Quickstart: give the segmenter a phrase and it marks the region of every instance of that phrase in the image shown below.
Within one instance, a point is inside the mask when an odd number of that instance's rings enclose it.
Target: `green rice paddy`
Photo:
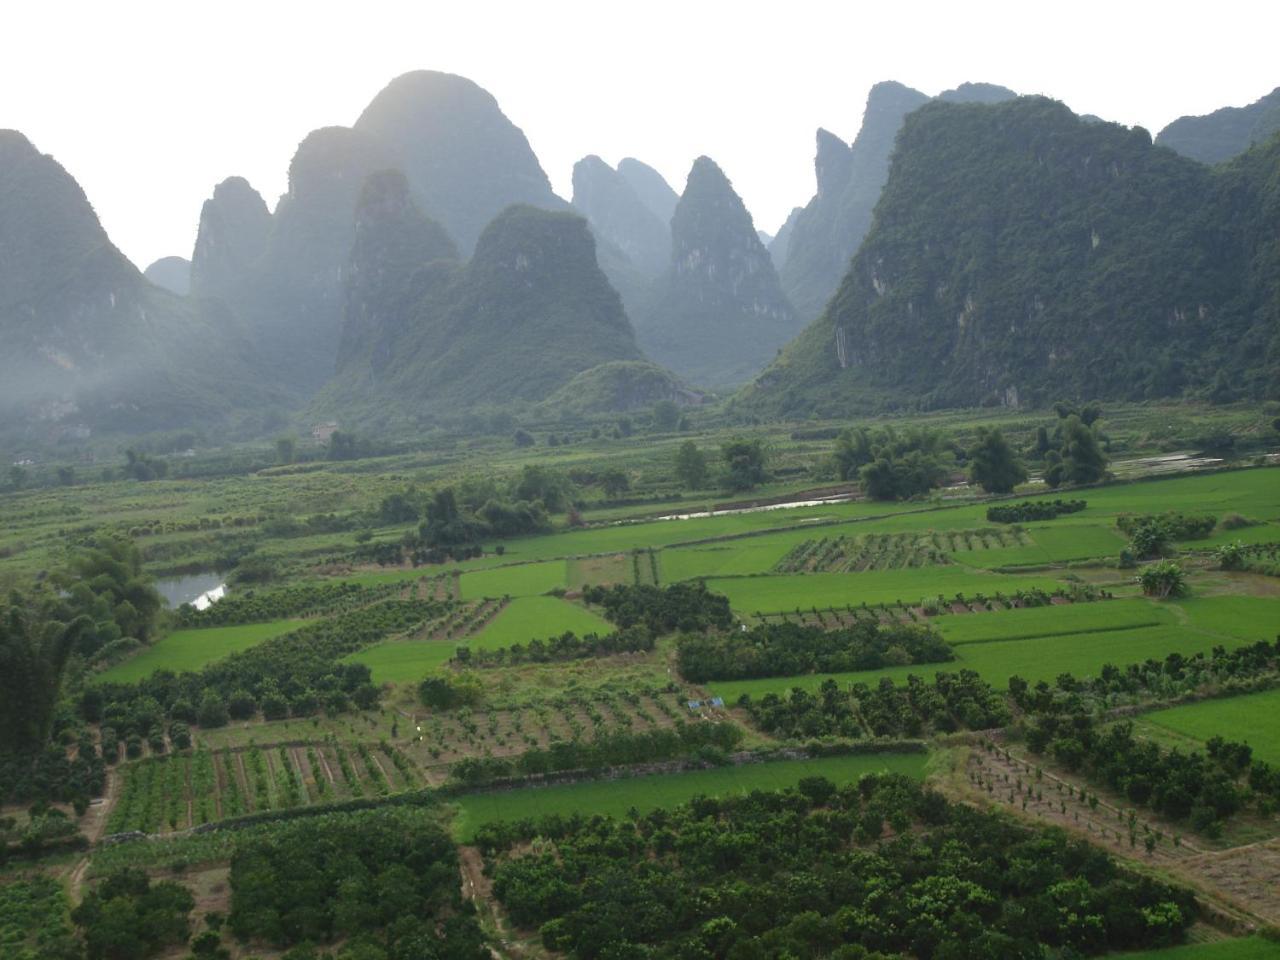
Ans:
[[[1280,688],[1263,692],[1204,701],[1153,712],[1143,716],[1143,722],[1203,742],[1216,735],[1229,739],[1247,742],[1252,748],[1255,756],[1272,764],[1280,765]]]
[[[642,811],[679,804],[699,795],[722,796],[789,787],[809,776],[824,776],[836,783],[852,782],[867,773],[893,772],[923,779],[928,758],[927,753],[854,755],[790,761],[785,760],[668,774],[658,774],[614,780],[602,780],[498,792],[469,794],[456,799],[459,810],[453,831],[464,843],[473,838],[476,830],[485,823],[555,814],[622,815],[632,808]]]
[[[302,623],[296,620],[279,620],[268,622],[230,626],[175,630],[131,658],[110,668],[95,678],[100,681],[129,682],[140,680],[161,669],[177,672],[196,670],[233,653],[250,648],[266,640],[298,628]]]

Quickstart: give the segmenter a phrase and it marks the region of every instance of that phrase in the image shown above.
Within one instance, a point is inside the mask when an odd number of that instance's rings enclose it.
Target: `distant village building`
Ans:
[[[327,422],[329,423],[318,424],[312,427],[312,439],[321,443],[327,443],[335,432],[339,429],[337,422]]]

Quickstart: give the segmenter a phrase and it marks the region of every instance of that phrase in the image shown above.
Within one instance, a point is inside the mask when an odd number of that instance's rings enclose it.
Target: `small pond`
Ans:
[[[204,609],[224,596],[226,592],[226,585],[224,575],[214,572],[204,572],[156,580],[155,585],[168,607],[175,608],[184,603],[190,603],[198,609]]]

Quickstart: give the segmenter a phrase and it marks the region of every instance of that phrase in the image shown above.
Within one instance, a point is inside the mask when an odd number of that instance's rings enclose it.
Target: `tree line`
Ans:
[[[954,659],[954,653],[939,633],[929,628],[898,624],[883,625],[868,620],[830,630],[786,622],[759,625],[744,631],[681,634],[677,644],[677,662],[681,675],[696,684],[711,681],[878,669],[887,666],[942,662]]]
[[[682,806],[618,818],[563,816],[482,826],[475,840],[486,856],[494,893],[516,926],[536,929],[545,948],[585,960],[643,956],[663,960],[694,956],[760,960],[774,956],[864,958],[911,956],[941,960],[1043,956],[1046,951],[1077,956],[1177,944],[1197,915],[1190,892],[1122,869],[1109,855],[1065,833],[1023,826],[1006,817],[957,804],[903,776],[872,775],[840,788],[822,777],[806,778],[794,789],[722,798],[699,797]]]

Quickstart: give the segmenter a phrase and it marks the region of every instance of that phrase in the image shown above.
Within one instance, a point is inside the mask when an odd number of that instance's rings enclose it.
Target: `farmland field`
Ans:
[[[1188,656],[1205,651],[1220,644],[1230,648],[1247,642],[1243,638],[1223,641],[1180,626],[1155,626],[1010,640],[967,643],[956,647],[956,659],[946,663],[887,668],[882,670],[710,683],[710,689],[731,704],[744,693],[757,697],[769,692],[781,693],[794,687],[815,691],[829,675],[841,683],[873,683],[885,676],[901,682],[910,674],[930,678],[938,671],[975,670],[985,681],[1002,690],[1011,676],[1017,675],[1030,682],[1052,681],[1062,672],[1080,677],[1094,676],[1107,663],[1121,666],[1151,658],[1162,659],[1173,651]],[[971,614],[974,619],[995,614]]]
[[[1253,596],[1193,596],[1177,602],[1177,608],[1185,614],[1193,627],[1208,634],[1251,639],[1273,639],[1280,635],[1280,596],[1263,597]]]
[[[923,778],[928,756],[921,753],[854,755],[803,760],[784,760],[667,774],[659,774],[615,780],[595,781],[461,796],[455,800],[460,810],[454,832],[465,842],[473,836],[476,829],[487,822],[569,813],[619,815],[634,807],[642,812],[680,803],[700,794],[714,796],[786,788],[809,776],[824,776],[838,783],[854,782],[865,773],[892,772]]]
[[[248,625],[167,631],[177,614],[159,620],[159,641],[100,676],[128,683],[164,670],[193,671],[305,624],[304,643],[273,643],[216,670],[125,689],[84,688],[74,671],[52,725],[75,779],[55,807],[74,813],[88,784],[90,808],[76,823],[91,845],[46,861],[60,882],[87,858],[91,879],[99,862],[190,862],[184,884],[206,869],[224,871],[242,837],[275,835],[272,822],[183,835],[234,817],[339,824],[330,804],[413,803],[407,814],[446,824],[465,842],[482,824],[550,813],[617,814],[678,804],[696,796],[785,788],[816,774],[844,783],[884,769],[921,779],[953,801],[989,803],[1030,824],[1072,824],[1065,781],[1047,802],[1018,806],[1001,784],[965,776],[977,759],[996,771],[999,749],[970,709],[1004,704],[1029,730],[1037,709],[1004,696],[1010,676],[1054,684],[1061,674],[1096,675],[1101,668],[1236,647],[1280,633],[1280,578],[1222,571],[1211,545],[1222,540],[1280,540],[1280,470],[1253,470],[1053,492],[1028,483],[1015,499],[1084,498],[1088,508],[1053,519],[999,525],[985,516],[993,501],[966,483],[903,502],[857,501],[669,520],[731,498],[820,497],[831,477],[832,425],[761,428],[771,438],[770,481],[748,492],[683,488],[670,469],[676,447],[693,438],[717,483],[724,470],[717,446],[736,431],[652,434],[640,413],[630,442],[554,424],[530,448],[514,450],[510,435],[377,458],[253,466],[230,478],[91,482],[6,494],[22,536],[0,535],[0,572],[51,570],[70,530],[134,530],[145,573],[160,576],[235,556],[264,560],[252,604],[230,604],[197,621],[272,619]],[[1213,734],[1249,741],[1258,757],[1280,764],[1280,690],[1156,711],[1157,697],[1209,692],[1152,665],[1152,684],[1058,699],[1071,710],[1133,706],[1137,737],[1194,750]],[[545,533],[508,538],[478,523],[453,547],[429,543],[422,511],[434,493],[452,485],[474,519],[477,476],[506,498],[526,466],[544,467],[565,483],[579,516],[549,513]],[[960,728],[890,712],[898,693],[848,699],[847,725],[835,695],[801,719],[736,706],[739,696],[817,688],[832,675],[842,687],[971,669],[992,685],[949,709]],[[1169,823],[1151,861],[1110,822],[1107,833],[1080,839],[1183,884],[1228,875],[1236,864],[1208,860],[1226,852],[1262,861],[1244,842],[1276,845],[1276,826],[1254,800],[1218,838],[1187,822]],[[1119,514],[1176,511],[1218,518],[1231,511],[1262,522],[1175,546],[1190,594],[1165,602],[1141,597],[1137,569],[1120,569]],[[650,624],[654,645],[611,641],[612,625],[578,593],[586,584],[671,585],[697,579],[727,599],[748,630],[726,634],[721,600],[693,591],[619,591],[616,616]],[[750,676],[809,664],[907,663],[918,637],[887,633],[906,623],[938,630],[957,659],[873,670],[695,683],[690,676]],[[869,732],[930,738],[929,751],[718,765],[727,756],[782,756],[828,737],[834,750],[856,747]],[[1137,955],[1172,960],[1252,960],[1272,946],[1254,938]],[[705,653],[757,663],[759,669],[702,673],[677,625],[713,624]],[[982,413],[1010,424],[1020,451],[1028,450],[1039,422],[1028,413]],[[1242,680],[1275,683],[1280,666],[1256,650]],[[625,499],[605,499],[601,478],[617,466],[632,484]],[[523,652],[451,663],[460,644],[477,651],[524,645]],[[19,832],[35,819],[14,790],[3,801]],[[527,644],[568,633],[604,640],[528,651]],[[706,769],[653,774],[671,759],[703,758]],[[532,787],[540,774],[582,771],[575,783]],[[918,688],[909,709],[921,711],[948,688]],[[1116,433],[1126,452],[1170,441]],[[218,863],[153,851],[189,845]],[[1068,774],[1045,759],[1045,793]],[[100,838],[135,830],[158,836],[145,843]],[[1193,940],[1225,935],[1202,916]],[[97,743],[113,751],[102,779]],[[1197,877],[1176,870],[1204,854]],[[234,955],[266,948],[228,942]],[[1030,738],[1005,739],[1016,754]],[[1210,409],[1209,422],[1239,415]],[[962,450],[971,433],[948,438]]]
[[[1120,600],[1040,607],[938,617],[932,623],[952,645],[1053,636],[1178,623],[1176,615],[1167,608],[1143,599]]]
[[[1201,742],[1218,735],[1247,742],[1253,749],[1254,755],[1272,764],[1280,765],[1280,688],[1258,693],[1208,700],[1145,714],[1142,718],[1143,723],[1155,725]]]
[[[467,639],[473,647],[486,649],[526,642],[534,637],[543,639],[572,631],[580,636],[589,633],[606,633],[614,629],[608,622],[585,608],[557,597],[527,596],[514,599],[476,635]]]
[[[707,588],[727,596],[734,609],[745,616],[755,612],[773,612],[811,608],[844,607],[848,605],[890,603],[900,600],[910,605],[940,595],[949,598],[958,593],[969,594],[1002,592],[1009,594],[1019,590],[1051,590],[1060,584],[1053,578],[1042,576],[1012,576],[976,573],[959,566],[901,569],[842,574],[777,575],[736,578],[709,578]]]
[[[130,682],[144,678],[160,668],[175,671],[194,670],[231,654],[254,646],[268,639],[288,632],[302,625],[298,620],[279,620],[269,622],[220,627],[176,630],[165,636],[130,659],[114,666],[96,677],[100,681]]]
[[[1115,955],[1126,960],[1280,960],[1280,941],[1255,936],[1246,938],[1180,946],[1156,950]]]
[[[462,598],[468,600],[505,596],[518,597],[534,596],[546,593],[553,589],[565,587],[566,573],[566,564],[564,560],[552,560],[544,562],[514,565],[463,573],[461,580]]]

